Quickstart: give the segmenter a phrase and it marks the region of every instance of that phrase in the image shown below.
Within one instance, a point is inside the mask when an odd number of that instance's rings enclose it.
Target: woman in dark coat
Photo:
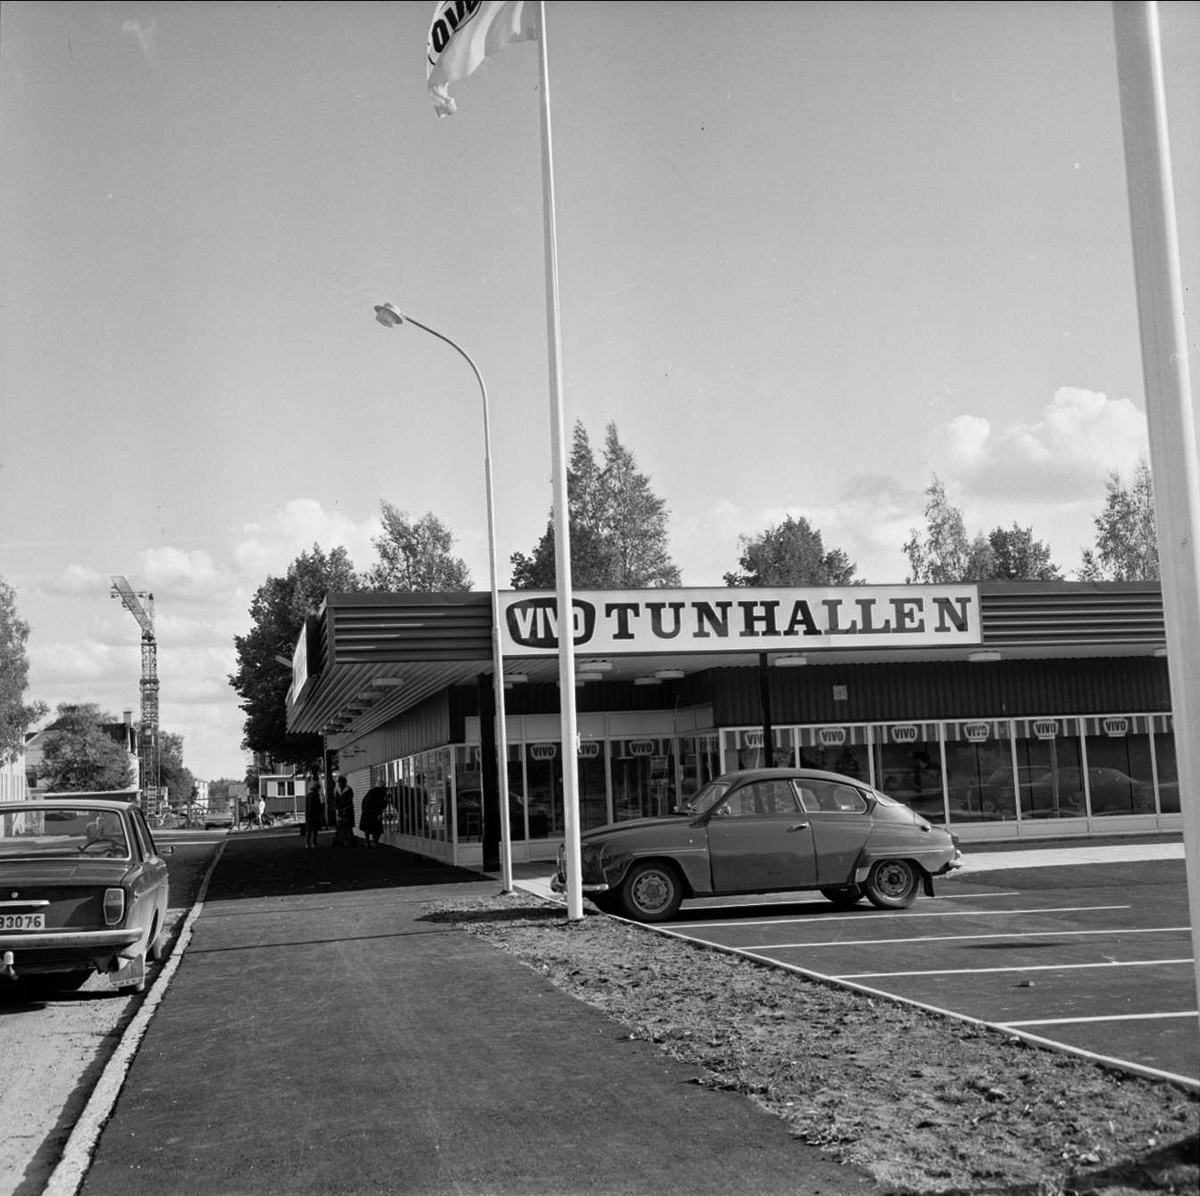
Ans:
[[[306,847],[317,847],[319,842],[319,832],[323,826],[324,808],[319,779],[314,777],[309,780],[306,792],[305,819]]]
[[[367,846],[378,846],[383,829],[383,814],[386,803],[386,789],[381,786],[373,786],[364,795],[361,808],[359,828],[364,834]]]

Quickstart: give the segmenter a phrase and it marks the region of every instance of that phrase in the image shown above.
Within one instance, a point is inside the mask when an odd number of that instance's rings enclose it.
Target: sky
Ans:
[[[463,358],[420,328],[381,329],[372,307],[387,300],[457,343],[481,369],[489,397],[500,588],[509,586],[511,554],[532,551],[550,518],[552,469],[538,56],[535,44],[513,44],[453,87],[458,113],[437,119],[424,84],[431,3],[12,3],[0,7],[0,569],[29,628],[30,701],[93,701],[114,715],[139,706],[139,627],[109,591],[114,574],[154,597],[162,727],[184,738],[184,761],[199,779],[244,776],[242,712],[228,681],[256,589],[306,551],[344,546],[360,571],[374,563],[382,502],[445,522],[480,591],[489,588],[481,391]],[[876,584],[906,580],[905,539],[924,524],[925,491],[936,474],[971,533],[1030,526],[1069,579],[1092,543],[1110,472],[1129,478],[1148,446],[1111,14],[1108,3],[549,3],[547,7],[564,422],[582,422],[598,455],[610,421],[669,510],[670,551],[686,586],[714,587],[739,566],[740,539],[802,516]],[[1185,287],[1193,295],[1200,236],[1200,4],[1160,5]]]

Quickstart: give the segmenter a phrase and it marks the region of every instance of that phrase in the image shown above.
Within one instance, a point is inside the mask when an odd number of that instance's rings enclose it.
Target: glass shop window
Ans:
[[[1145,717],[1111,716],[1084,719],[1087,762],[1087,789],[1092,815],[1151,814],[1155,809],[1152,758],[1148,721]]]
[[[877,729],[875,787],[928,819],[942,821],[946,818],[938,724],[887,724]]]
[[[612,783],[614,821],[670,814],[676,803],[674,741],[669,738],[647,738],[609,740],[609,752]]]
[[[945,748],[945,786],[951,823],[1000,821],[1015,819],[1016,802],[1011,750],[1010,727],[1008,720],[970,720],[944,724]]]

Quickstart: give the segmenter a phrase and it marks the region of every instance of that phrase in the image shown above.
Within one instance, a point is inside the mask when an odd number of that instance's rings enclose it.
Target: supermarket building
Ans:
[[[1158,583],[985,582],[970,584],[772,589],[736,588],[575,592],[573,615],[578,781],[581,827],[664,813],[720,772],[767,763],[821,767],[862,779],[972,842],[1182,830],[1161,592]],[[296,643],[287,729],[323,735],[331,768],[347,774],[358,796],[377,783],[390,792],[389,840],[404,849],[469,867],[493,867],[499,841],[491,593],[391,594],[329,594]],[[556,598],[548,592],[504,591],[499,597],[513,861],[551,859],[564,835]]]

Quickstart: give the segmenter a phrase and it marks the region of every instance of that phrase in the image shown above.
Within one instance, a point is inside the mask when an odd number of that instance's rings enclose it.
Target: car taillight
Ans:
[[[107,888],[104,895],[103,907],[106,924],[111,925],[118,924],[123,918],[125,910],[125,891],[120,888]]]

